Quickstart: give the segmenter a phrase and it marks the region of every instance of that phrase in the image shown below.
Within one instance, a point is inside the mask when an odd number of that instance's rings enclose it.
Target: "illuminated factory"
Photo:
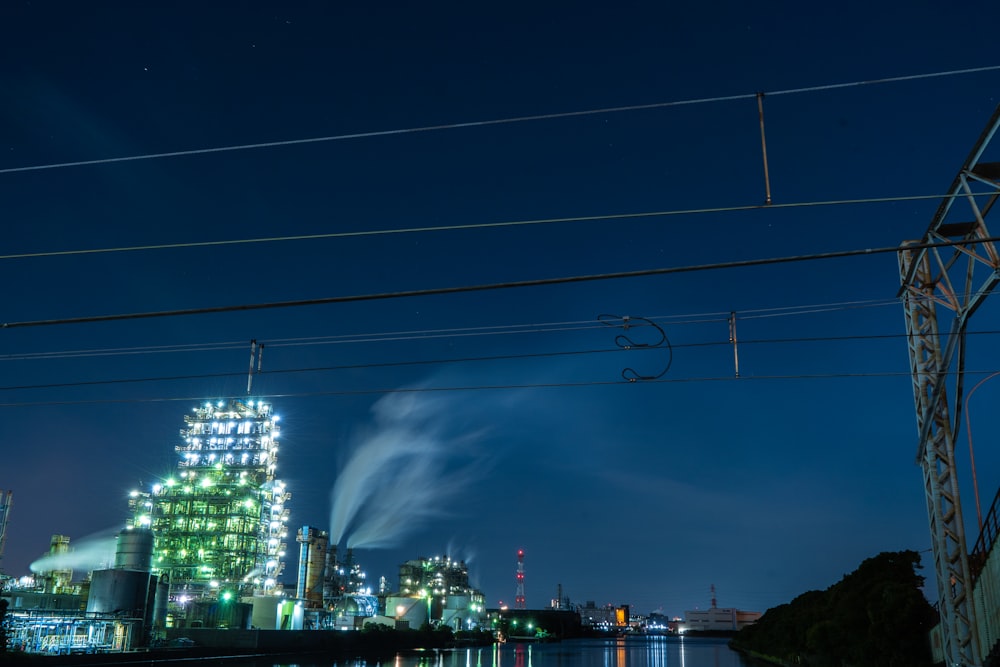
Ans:
[[[290,496],[284,483],[275,478],[280,431],[279,419],[266,402],[250,400],[204,403],[185,416],[186,427],[180,431],[181,441],[175,448],[178,458],[176,474],[153,485],[149,491],[134,491],[130,493],[131,526],[152,529],[156,541],[152,569],[169,583],[172,616],[182,619],[187,602],[209,599],[245,599],[282,594],[278,578],[282,571],[286,547],[288,511],[285,506]]]
[[[399,571],[399,592],[386,598],[386,613],[398,622],[404,622],[410,627],[419,627],[426,623],[443,625],[459,630],[481,627],[485,621],[485,597],[482,592],[471,587],[465,562],[447,558],[436,557],[411,560],[401,565]]]
[[[127,527],[118,534],[113,551],[106,545],[80,559],[65,535],[53,535],[48,554],[31,566],[37,577],[6,581],[2,595],[10,607],[10,635],[17,648],[28,652],[57,653],[126,651],[184,638],[202,645],[228,646],[234,636],[224,630],[278,631],[283,630],[359,630],[368,622],[401,629],[440,624],[458,630],[484,627],[485,597],[470,586],[466,563],[441,557],[413,559],[400,566],[399,591],[390,593],[384,579],[375,595],[350,547],[339,551],[327,532],[307,525],[298,530],[299,564],[295,591],[285,590],[280,582],[288,543],[289,492],[276,475],[280,433],[279,420],[267,402],[246,399],[202,403],[185,416],[177,446],[176,470],[153,485],[129,492]],[[0,546],[11,503],[11,493],[0,493]],[[326,640],[319,633],[312,640],[297,639],[317,646]],[[74,569],[85,578],[74,582]]]

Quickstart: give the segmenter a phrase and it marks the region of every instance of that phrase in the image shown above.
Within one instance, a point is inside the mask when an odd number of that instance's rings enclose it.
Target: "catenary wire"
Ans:
[[[804,380],[875,378],[911,378],[909,371],[888,371],[886,372],[765,375],[710,376],[679,378],[664,378],[639,382],[630,382],[622,379],[616,380],[565,382],[450,386],[436,387],[407,387],[296,392],[265,392],[255,395],[262,399],[376,395],[410,393],[445,393],[450,392],[564,388],[603,386],[642,386],[658,384],[675,384]],[[108,404],[124,404],[193,401],[204,401],[204,396],[158,397],[107,399],[93,399],[23,402],[0,402],[0,408]],[[244,394],[216,397],[220,400],[245,398]],[[966,371],[965,375],[988,373]]]
[[[873,255],[899,252],[900,246],[882,247],[734,261],[598,274],[592,274],[470,285],[304,299],[286,301],[154,311],[2,323],[0,329],[7,329],[147,319],[299,307],[431,296],[579,283],[725,269],[742,268],[800,262]],[[910,250],[950,247],[970,244],[968,239],[917,243],[906,246]],[[974,241],[980,243],[1000,241],[1000,237],[986,237]]]
[[[235,245],[376,236],[542,225],[566,223],[591,222],[741,212],[760,210],[888,203],[955,198],[967,198],[965,193],[938,195],[910,195],[848,199],[711,207],[585,216],[572,216],[450,225],[391,228],[374,230],[362,230],[299,235],[291,235],[208,241],[200,241],[84,249],[78,249],[5,254],[0,256],[0,260],[32,259],[50,257],[72,256]],[[994,193],[982,192],[972,196],[989,196]]]
[[[293,347],[338,344],[349,344],[475,336],[487,336],[606,329],[605,325],[593,319],[550,322],[542,322],[382,332],[270,339],[266,343],[269,348]],[[727,322],[731,315],[737,315],[741,321],[762,318],[785,317],[822,312],[833,312],[875,307],[898,306],[898,299],[871,299],[841,302],[832,302],[728,311],[689,313],[669,315],[650,315],[645,318],[671,326]],[[218,351],[244,348],[247,343],[243,340],[165,345],[82,349],[21,353],[0,354],[0,361],[48,360],[55,359]]]
[[[466,363],[550,358],[643,351],[652,352],[664,349],[657,347],[624,349],[617,347],[611,348],[532,353],[527,353],[387,362],[376,362],[340,365],[278,369],[262,371],[258,375],[269,376],[321,372],[409,367]],[[246,372],[231,372],[226,372],[97,380],[89,380],[23,385],[0,386],[0,391],[14,391],[130,384],[223,378],[246,377]],[[908,338],[910,334],[902,333],[872,334],[748,339],[739,341],[741,346],[767,345],[799,343],[842,342],[888,340]],[[728,347],[732,345],[731,341],[724,339],[720,340],[671,344],[672,349],[686,349],[712,347]],[[1000,335],[1000,330],[968,331],[969,336]]]
[[[838,89],[977,73],[1000,70],[1000,65],[994,65],[926,73],[787,89],[762,93],[758,92],[662,102],[513,117],[441,124],[416,127],[351,133],[309,138],[252,143],[220,147],[183,150],[157,153],[6,168],[0,170],[0,175],[4,174],[113,163],[125,162],[289,146],[430,132],[437,131],[490,126],[633,111],[648,110],[750,99],[756,99],[761,93],[770,96],[787,95]]]

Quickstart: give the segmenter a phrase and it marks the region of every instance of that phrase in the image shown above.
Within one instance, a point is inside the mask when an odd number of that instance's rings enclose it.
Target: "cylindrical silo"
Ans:
[[[151,567],[154,545],[154,536],[152,531],[146,528],[132,528],[123,530],[118,534],[114,569],[143,571],[148,573]]]
[[[163,628],[166,624],[166,619],[168,612],[169,586],[169,580],[167,574],[162,574],[157,582],[154,601],[152,623],[153,627]]]
[[[92,574],[90,592],[85,610],[89,613],[120,614],[126,617],[145,618],[150,575],[148,571],[125,570],[120,569],[95,570]]]

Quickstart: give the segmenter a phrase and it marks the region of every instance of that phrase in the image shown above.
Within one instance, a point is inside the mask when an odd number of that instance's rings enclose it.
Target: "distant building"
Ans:
[[[615,606],[610,604],[598,607],[594,601],[587,601],[584,605],[577,608],[583,626],[602,630],[621,629],[629,626],[630,620],[629,605]]]
[[[761,612],[739,610],[734,608],[723,608],[717,607],[714,584],[711,588],[712,595],[710,608],[703,610],[692,610],[686,611],[684,621],[678,625],[678,632],[682,634],[692,632],[734,632],[754,623],[762,616]]]
[[[427,558],[420,557],[399,566],[399,593],[387,596],[385,605],[386,616],[395,619],[398,625],[419,627],[425,623],[445,625],[455,630],[478,628],[485,622],[485,597],[482,592],[470,586],[466,562],[441,557]]]
[[[262,401],[232,400],[204,403],[184,418],[186,424],[175,447],[178,457],[175,474],[154,484],[149,490],[130,492],[131,526],[151,528],[156,536],[152,570],[169,583],[172,612],[182,614],[186,603],[203,598],[226,600],[281,593],[278,577],[282,573],[286,547],[288,510],[284,507],[290,496],[283,482],[275,478],[280,428],[270,405]]]

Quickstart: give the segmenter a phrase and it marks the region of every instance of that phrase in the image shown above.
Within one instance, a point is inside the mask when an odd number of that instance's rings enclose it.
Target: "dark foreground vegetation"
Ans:
[[[920,566],[920,555],[915,551],[885,552],[864,561],[857,569],[824,591],[810,591],[799,596],[791,602],[768,610],[757,623],[740,631],[731,643],[732,648],[778,664],[811,667],[929,667],[932,663],[928,634],[938,617],[919,589],[925,580],[915,572]]]

